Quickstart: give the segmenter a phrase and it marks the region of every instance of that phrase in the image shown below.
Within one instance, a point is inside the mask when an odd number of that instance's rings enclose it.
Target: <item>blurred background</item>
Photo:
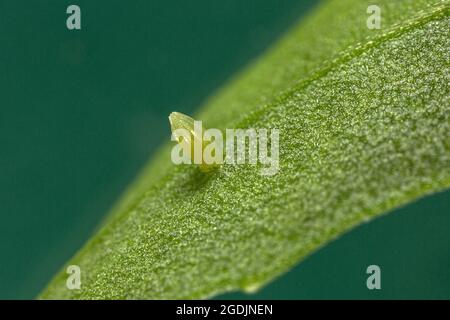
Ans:
[[[108,210],[159,145],[170,137],[167,115],[174,110],[191,113],[217,88],[225,83],[234,73],[260,54],[291,25],[306,15],[320,2],[315,0],[270,0],[122,1],[0,0],[0,299],[33,299],[62,265],[84,244]],[[426,198],[356,229],[314,254],[290,272],[252,296],[236,293],[226,294],[218,298],[450,298],[450,217],[450,192]],[[382,268],[382,291],[368,291],[365,285],[366,266],[376,264]],[[70,31],[66,28],[66,9],[71,3],[81,7],[82,30]]]

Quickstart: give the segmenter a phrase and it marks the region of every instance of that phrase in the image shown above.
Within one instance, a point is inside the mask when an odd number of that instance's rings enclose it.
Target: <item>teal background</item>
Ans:
[[[36,296],[52,276],[90,236],[101,219],[158,146],[169,137],[167,114],[174,110],[190,113],[210,94],[234,73],[258,55],[292,24],[314,7],[318,1],[269,0],[121,1],[1,0],[0,8],[0,299],[30,299]],[[427,198],[356,229],[310,257],[303,263],[255,295],[227,294],[219,298],[450,298],[450,245],[449,192]],[[382,290],[376,293],[365,288],[365,269],[370,263],[382,266]],[[69,31],[66,27],[66,7],[71,4],[80,5],[82,13],[82,31]]]

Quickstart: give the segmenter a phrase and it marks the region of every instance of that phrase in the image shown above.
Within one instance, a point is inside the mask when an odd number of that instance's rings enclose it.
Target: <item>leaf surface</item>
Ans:
[[[40,298],[127,298],[203,298],[231,290],[252,291],[289,269],[307,255],[356,225],[427,194],[449,188],[450,174],[449,33],[449,1],[378,1],[382,11],[382,30],[366,29],[368,0],[327,1],[305,22],[295,27],[268,52],[240,74],[208,101],[195,118],[203,120],[207,127],[228,128],[276,128],[280,130],[280,171],[274,176],[260,176],[261,166],[239,165],[224,165],[212,173],[203,173],[193,166],[174,166],[170,164],[170,149],[166,146],[131,187],[100,230],[68,264],[80,265],[83,277],[81,290],[67,290],[64,270],[55,277]]]

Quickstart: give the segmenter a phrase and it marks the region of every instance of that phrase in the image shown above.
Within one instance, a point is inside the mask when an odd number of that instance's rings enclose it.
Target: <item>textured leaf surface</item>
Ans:
[[[383,29],[372,32],[365,27],[367,2],[356,0],[328,1],[305,23],[294,28],[271,50],[211,99],[196,118],[204,120],[207,127],[230,128],[278,128],[280,132],[280,172],[274,177],[260,176],[258,166],[223,166],[216,172],[205,174],[193,167],[171,167],[167,146],[130,189],[99,232],[68,264],[78,264],[83,271],[82,290],[67,290],[65,272],[56,276],[40,298],[202,298],[230,290],[241,289],[251,291],[287,270],[308,254],[358,224],[426,194],[447,188],[450,184],[450,170],[449,35],[449,18],[448,1],[378,1],[383,13]]]

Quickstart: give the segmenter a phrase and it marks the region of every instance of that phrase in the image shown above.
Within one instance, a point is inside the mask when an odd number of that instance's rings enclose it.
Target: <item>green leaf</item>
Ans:
[[[116,206],[100,230],[68,264],[80,265],[82,272],[82,290],[67,290],[65,268],[57,275],[40,298],[203,298],[231,290],[253,291],[290,268],[312,252],[356,225],[427,194],[450,187],[450,162],[449,43],[449,1],[377,1],[382,11],[382,30],[368,30],[366,25],[368,1],[354,0],[326,1],[303,23],[295,27],[270,50],[210,99],[196,118],[204,121],[206,127],[227,128],[276,128],[280,130],[280,170],[276,176],[260,176],[258,166],[242,165],[224,165],[212,173],[203,173],[193,166],[173,166],[170,162],[170,147],[164,147]]]

